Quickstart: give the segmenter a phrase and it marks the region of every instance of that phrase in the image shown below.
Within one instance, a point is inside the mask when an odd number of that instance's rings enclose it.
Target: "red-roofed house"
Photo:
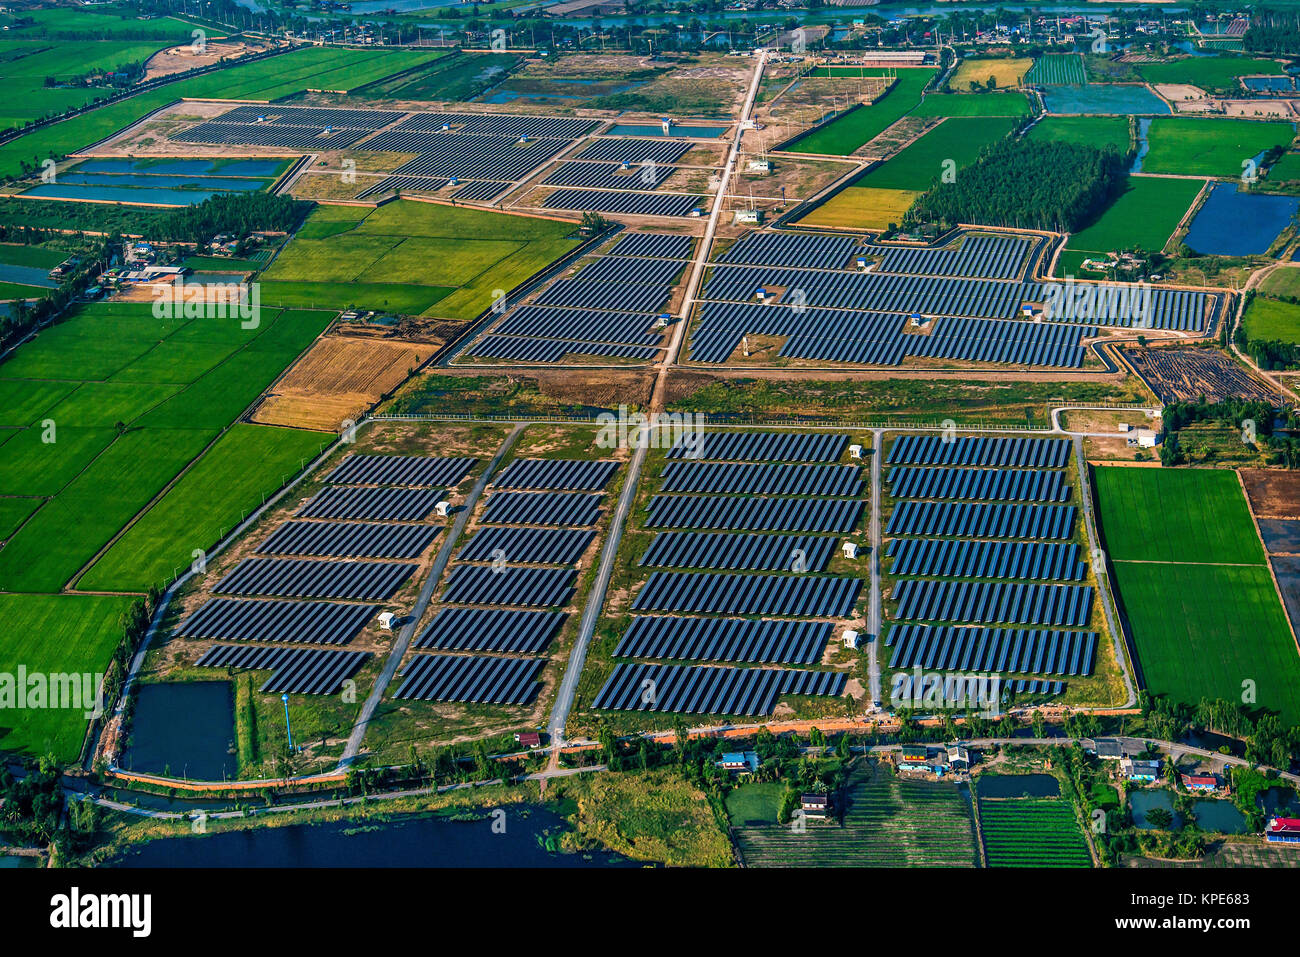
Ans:
[[[1184,787],[1191,791],[1217,791],[1220,785],[1217,776],[1213,775],[1205,775],[1181,774],[1181,780]]]
[[[1265,831],[1266,840],[1271,843],[1279,843],[1300,844],[1300,818],[1289,818],[1275,817],[1270,819]]]
[[[539,732],[523,732],[515,735],[516,740],[523,746],[532,749],[538,749],[541,745],[541,738]]]

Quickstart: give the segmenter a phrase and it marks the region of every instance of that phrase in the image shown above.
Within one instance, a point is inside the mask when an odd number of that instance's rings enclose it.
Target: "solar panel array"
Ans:
[[[888,574],[895,580],[888,598],[896,603],[886,643],[894,648],[889,668],[928,671],[924,687],[905,671],[894,674],[894,687],[904,698],[927,697],[922,710],[962,706],[966,700],[939,702],[973,672],[1022,673],[1045,675],[1091,675],[1095,663],[1097,633],[1062,629],[1085,628],[1091,621],[1094,594],[1080,547],[1073,539],[1076,506],[1070,504],[1070,440],[1011,437],[908,435],[893,440],[886,457],[894,502],[887,528]],[[1014,681],[977,689],[982,693],[1060,694],[1064,684]],[[953,625],[1020,625],[1024,628],[957,627]],[[940,499],[953,499],[995,499],[991,504]],[[1002,502],[1044,502],[1053,504],[1006,504]]]
[[[837,539],[827,536],[787,536],[741,533],[716,533],[668,531],[656,535],[639,564],[649,567],[715,569],[738,571],[824,571],[836,551]]]
[[[473,180],[489,180],[512,183],[521,180],[571,143],[565,138],[541,137],[523,142],[513,135],[478,134],[422,131],[414,128],[406,121],[367,140],[362,147],[367,150],[415,153],[419,155],[391,171],[396,175],[414,175]]]
[[[887,464],[1044,468],[1064,468],[1068,462],[1072,443],[1066,439],[1050,439],[970,436],[902,435],[893,442],[886,459]]]
[[[661,138],[651,139],[607,138],[596,138],[574,158],[585,161],[594,160],[633,163],[649,162],[672,164],[691,149],[691,143],[685,140]]]
[[[455,199],[464,201],[479,202],[487,202],[493,200],[514,185],[513,183],[487,180],[478,180],[469,183],[459,188],[453,195]]]
[[[391,562],[373,562],[297,559],[246,558],[242,560],[213,587],[216,594],[231,594],[373,600],[391,598],[416,569],[414,564]]]
[[[207,601],[178,625],[174,634],[185,637],[323,644],[345,644],[363,629],[379,608],[373,605],[324,602],[270,600],[243,600],[220,598]]]
[[[435,192],[447,186],[450,180],[440,177],[404,175],[390,175],[377,180],[354,197],[361,200],[391,192]]]
[[[672,660],[698,660],[763,664],[818,664],[834,631],[834,625],[828,622],[751,620],[742,619],[647,616],[636,616],[615,649],[614,657]]]
[[[494,488],[570,491],[597,491],[604,488],[618,468],[618,462],[606,460],[523,459],[515,459],[497,477],[493,483]]]
[[[544,665],[543,659],[431,654],[419,654],[409,661],[403,674],[404,680],[393,696],[398,699],[410,699],[506,705],[526,705],[535,698],[541,686],[537,679]]]
[[[633,620],[615,648],[615,658],[818,665],[836,626],[830,619],[851,618],[864,584],[861,579],[823,574],[838,547],[838,539],[828,534],[758,534],[744,529],[781,525],[810,525],[802,531],[850,531],[865,506],[857,497],[864,489],[856,467],[834,464],[848,443],[842,436],[714,431],[677,438],[644,522],[646,528],[674,527],[687,530],[657,532],[639,562],[642,567],[686,570],[651,571],[632,599]],[[735,714],[768,714],[782,694],[842,694],[847,677],[836,672],[751,670],[699,665],[673,666],[618,663],[595,701],[596,708]],[[651,695],[643,695],[645,682],[668,682]],[[680,493],[695,488],[724,493],[710,497]],[[717,534],[700,530],[720,527],[741,529]]]
[[[195,662],[198,667],[226,668],[238,670],[268,670],[273,672],[260,688],[261,692],[283,694],[334,694],[340,692],[344,681],[356,674],[370,656],[368,652],[258,645],[213,645]]]
[[[542,492],[497,492],[489,497],[481,524],[508,525],[531,525],[581,527],[595,524],[603,498],[601,494]]]
[[[554,565],[571,565],[579,560],[596,536],[595,529],[489,527],[476,533],[458,555],[458,560],[464,562],[485,562]]]
[[[901,499],[947,499],[1046,502],[1065,502],[1070,498],[1070,489],[1062,472],[1034,470],[942,468],[900,466],[890,469],[888,479],[893,497]]]
[[[524,654],[542,653],[561,628],[568,615],[561,612],[503,609],[449,608],[438,611],[426,629],[415,639],[414,647],[418,649],[450,651],[479,651]]]
[[[760,432],[712,430],[694,432],[678,437],[668,451],[668,458],[704,458],[717,461],[836,462],[841,458],[849,443],[848,437],[840,434],[795,432]]]
[[[1041,239],[966,233],[946,247],[889,246],[842,235],[751,233],[717,257],[704,288],[689,342],[691,360],[711,364],[727,362],[748,335],[785,338],[778,356],[791,359],[893,366],[913,357],[1051,368],[1081,368],[1088,352],[1083,340],[1096,336],[1098,325],[1143,325],[1149,328],[1204,332],[1209,325],[1209,297],[1204,293],[1174,290],[1143,290],[1104,284],[1067,285],[1026,281],[1042,244]],[[755,303],[759,289],[767,291],[762,305]]]
[[[703,197],[696,195],[687,195],[610,190],[562,188],[549,193],[542,205],[550,209],[562,209],[580,211],[595,211],[634,215],[673,217],[688,216],[694,209],[703,207]]]
[[[555,363],[570,355],[587,355],[636,360],[654,360],[663,344],[663,333],[653,328],[659,311],[669,302],[686,263],[665,254],[689,253],[691,238],[665,234],[641,233],[627,235],[612,247],[617,254],[591,258],[574,278],[558,278],[529,303],[513,309],[467,350],[467,355],[484,358],[507,358],[530,362]]]
[[[542,185],[563,186],[619,190],[654,190],[676,170],[674,166],[645,161],[634,164],[626,163],[572,161],[561,163],[542,181]]]
[[[924,535],[944,537],[969,537],[1032,540],[1052,540],[1072,538],[1076,510],[1074,506],[1044,505],[974,504],[953,502],[901,501],[890,514],[886,535]]]
[[[473,457],[455,457],[412,456],[377,454],[351,454],[326,477],[325,481],[334,484],[389,485],[431,487],[454,486],[463,481],[477,463]]]
[[[926,674],[917,681],[912,673],[895,672],[891,685],[891,702],[897,707],[912,707],[918,710],[931,711],[941,707],[954,709],[984,707],[1006,701],[1010,695],[1053,696],[1063,694],[1067,684],[1061,681],[1034,679],[1004,679],[997,676],[977,676]]]
[[[1063,581],[1081,581],[1086,577],[1087,567],[1079,558],[1079,546],[1074,543],[1058,543],[955,540],[949,539],[893,539],[887,547],[886,554],[892,558],[891,573],[896,576],[1015,579]]]
[[[223,122],[254,123],[273,126],[324,126],[371,131],[377,130],[394,122],[406,115],[404,111],[398,111],[308,106],[293,106],[281,104],[261,104],[236,107],[216,118]]]
[[[461,565],[452,570],[442,602],[448,604],[497,605],[531,607],[554,607],[566,605],[573,596],[577,572],[571,569],[500,566]]]
[[[392,521],[417,521],[427,518],[444,496],[438,489],[382,487],[352,487],[330,486],[320,491],[300,507],[296,514],[305,518],[349,519]]]
[[[889,668],[912,668],[917,666],[927,670],[989,671],[1000,673],[1022,673],[1052,675],[1087,676],[1093,673],[1098,635],[1094,632],[1079,632],[1051,630],[999,629],[943,627],[905,624],[891,629],[887,643],[894,648]]]
[[[841,696],[848,679],[843,673],[761,668],[736,668],[721,666],[690,666],[619,663],[595,698],[593,706],[600,710],[624,710],[702,714],[771,715],[782,695]]]
[[[296,555],[353,558],[416,558],[425,551],[440,531],[439,527],[431,525],[310,521],[290,521],[279,527],[257,550],[258,555]]]
[[[369,131],[356,129],[331,129],[326,126],[298,126],[283,124],[235,123],[210,121],[171,135],[173,141],[211,145],[237,145],[319,150],[347,148],[368,134]]]

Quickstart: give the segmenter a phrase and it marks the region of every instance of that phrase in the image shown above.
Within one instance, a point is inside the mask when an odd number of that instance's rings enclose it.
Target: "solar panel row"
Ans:
[[[545,208],[581,211],[597,211],[637,215],[676,217],[689,215],[693,209],[702,207],[703,199],[697,195],[682,195],[663,193],[651,193],[616,190],[592,190],[572,188],[560,188],[548,195],[543,204]]]
[[[665,616],[635,616],[613,653],[617,657],[681,660],[701,660],[751,663],[814,664],[820,661],[825,648],[834,631],[834,626],[829,622],[756,620]]]
[[[561,163],[542,181],[542,185],[567,186],[621,190],[654,190],[675,171],[675,166],[656,163],[650,159],[634,163],[626,163],[573,161]]]
[[[854,265],[857,256],[863,253],[861,241],[855,237],[816,234],[766,233],[756,232],[745,235],[716,260],[721,263],[780,266],[800,266],[819,269],[843,269]]]
[[[415,639],[414,647],[421,650],[476,651],[528,654],[540,654],[558,633],[567,617],[563,612],[455,608],[438,610],[426,629]]]
[[[898,604],[896,615],[897,620],[951,622],[1004,623],[1079,627],[1087,624],[1091,613],[1093,590],[1091,586],[986,582],[955,582],[907,579],[899,582],[892,597]]]
[[[371,600],[391,598],[416,569],[417,565],[404,563],[333,560],[247,558],[242,560],[213,587],[215,594],[239,594],[287,597],[308,597]]]
[[[595,530],[559,528],[522,528],[492,527],[479,530],[457,556],[460,562],[486,562],[519,564],[570,565],[578,561],[595,538]]]
[[[847,533],[857,526],[864,508],[863,501],[851,499],[830,499],[816,500],[769,498],[753,498],[657,494],[649,501],[646,528],[688,528],[692,529],[835,533]]]
[[[545,662],[536,658],[510,658],[455,655],[421,654],[413,657],[406,666],[403,682],[393,696],[398,699],[408,699],[516,705],[526,705],[535,698],[541,687],[537,680]]]
[[[581,160],[597,160],[633,163],[648,161],[664,164],[672,164],[691,149],[691,144],[686,140],[669,139],[596,138],[574,158]]]
[[[715,569],[735,571],[824,571],[836,549],[836,538],[824,536],[791,536],[737,533],[716,533],[669,531],[655,535],[649,549],[640,560],[641,565],[650,567]]]
[[[280,526],[257,550],[258,555],[296,555],[359,558],[415,558],[425,551],[440,531],[439,526],[341,522],[289,521]]]
[[[597,491],[604,488],[617,470],[619,463],[615,461],[603,460],[537,459],[515,459],[500,474],[493,483],[494,488],[511,489],[530,489],[554,491]]]
[[[305,518],[354,519],[392,521],[419,521],[428,517],[443,497],[441,490],[422,488],[326,487],[301,506],[296,514]]]
[[[253,123],[276,126],[326,126],[373,131],[395,122],[407,114],[400,111],[304,106],[294,106],[278,104],[240,106],[220,115],[217,119],[224,122]]]
[[[893,497],[903,499],[949,499],[1048,502],[1064,502],[1070,499],[1070,486],[1065,483],[1065,473],[1058,471],[1002,469],[933,468],[927,467],[897,466],[890,470],[888,477]]]
[[[905,535],[1043,540],[1072,538],[1076,511],[1075,506],[1048,505],[988,504],[912,501],[899,502],[891,513],[886,532],[890,536]]]
[[[363,629],[378,609],[372,605],[270,600],[239,600],[222,598],[207,601],[178,625],[174,634],[186,637],[324,644],[345,644]]]
[[[847,680],[843,673],[781,669],[633,664],[617,664],[592,705],[599,710],[625,710],[706,714],[770,715],[782,695],[791,694],[826,696],[842,696]]]
[[[662,341],[662,334],[648,331],[655,315],[649,312],[608,311],[596,308],[544,307],[526,305],[515,310],[493,328],[493,334],[499,336],[520,336],[656,346]]]
[[[635,284],[673,284],[682,273],[686,264],[678,260],[624,256],[603,256],[594,258],[577,275],[581,280],[592,282],[613,282]]]
[[[762,495],[817,496],[842,496],[855,497],[861,494],[863,485],[859,468],[851,465],[722,463],[689,461],[674,461],[667,464],[663,472],[662,490],[666,492],[683,492]]]
[[[453,569],[441,601],[445,604],[493,605],[523,607],[559,607],[567,604],[572,597],[577,573],[571,569],[500,566],[490,567],[463,565]]]
[[[967,436],[951,437],[931,435],[903,435],[894,441],[888,452],[887,464],[1006,467],[1025,467],[1057,469],[1067,467],[1072,444],[1066,439],[1051,439]]]
[[[670,572],[653,572],[632,603],[633,611],[661,611],[717,614],[768,615],[778,617],[852,618],[854,606],[864,582],[855,578],[800,575],[787,576]]]
[[[909,707],[917,710],[932,711],[940,707],[952,709],[994,706],[1007,700],[1010,694],[1054,696],[1063,694],[1067,684],[1061,681],[1034,679],[1003,679],[998,676],[971,676],[926,674],[918,682],[911,673],[897,672],[891,683],[891,703],[896,707]]]
[[[1026,271],[1031,253],[1042,240],[1013,237],[974,235],[967,236],[954,246],[935,248],[903,247],[868,244],[866,248],[869,255],[880,257],[880,263],[874,267],[874,272],[955,277],[1011,279],[1022,278]]]
[[[690,258],[694,240],[689,236],[652,233],[623,233],[607,252],[610,256],[641,257],[680,260],[686,260]]]
[[[568,145],[570,140],[557,138],[537,138],[522,144],[513,136],[479,135],[450,132],[427,132],[408,129],[403,125],[384,131],[365,142],[364,148],[368,150],[416,153],[416,157],[393,170],[393,175],[418,175],[463,180],[487,180],[514,182],[522,179]]]
[[[391,192],[435,192],[445,187],[449,182],[447,178],[424,176],[388,176],[373,182],[354,198],[361,200]]]
[[[1093,673],[1098,635],[1094,632],[1046,631],[1011,629],[937,627],[903,624],[890,629],[888,643],[894,649],[889,668],[894,669],[919,667],[928,670],[988,671],[999,673],[1018,673],[1087,676]]]
[[[796,432],[743,432],[712,430],[692,433],[679,437],[667,453],[668,459],[687,458],[728,461],[833,462],[840,460],[849,441],[847,436],[836,434]]]
[[[367,135],[369,131],[343,128],[332,130],[324,126],[318,127],[209,121],[171,135],[170,139],[179,142],[213,145],[240,145],[278,147],[296,149],[344,149]]]
[[[478,462],[473,457],[456,457],[412,456],[381,454],[351,454],[328,475],[324,481],[335,484],[389,485],[435,487],[458,485]]]
[[[508,182],[485,180],[477,180],[468,183],[454,193],[454,198],[460,200],[479,202],[491,201],[511,187],[514,183]]]
[[[266,693],[309,694],[334,694],[340,691],[344,681],[356,674],[370,656],[368,652],[258,645],[213,645],[195,662],[198,667],[226,668],[238,670],[268,670],[273,672],[259,690]]]
[[[914,576],[1062,581],[1083,581],[1088,568],[1079,558],[1079,546],[1073,543],[1059,544],[1054,543],[921,539],[894,539],[888,544],[887,553],[893,560],[889,573],[895,576]]]
[[[603,281],[591,282],[578,278],[557,280],[534,300],[535,304],[579,308],[612,308],[641,312],[656,313],[672,296],[672,286],[667,284],[616,284]]]
[[[595,525],[603,495],[582,493],[525,492],[499,491],[489,496],[481,524],[512,525],[533,525],[579,527]]]

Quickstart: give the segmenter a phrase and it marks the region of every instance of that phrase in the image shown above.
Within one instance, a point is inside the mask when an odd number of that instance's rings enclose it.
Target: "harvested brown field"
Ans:
[[[405,381],[411,371],[437,351],[439,344],[432,342],[413,342],[338,335],[321,338],[285,375],[254,413],[253,421],[266,424],[304,428],[335,430],[346,419],[356,420],[380,399]]]
[[[1252,510],[1258,519],[1300,519],[1300,472],[1284,470],[1258,469],[1240,469],[1239,473]]]

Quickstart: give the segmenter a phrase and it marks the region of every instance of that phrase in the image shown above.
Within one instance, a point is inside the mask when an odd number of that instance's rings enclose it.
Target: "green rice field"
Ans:
[[[920,191],[927,189],[942,175],[949,161],[955,162],[957,170],[977,160],[980,150],[1009,133],[1013,125],[1007,118],[971,117],[948,119],[878,167],[870,170],[853,184],[859,187],[864,187]]]
[[[1045,54],[1039,57],[1026,77],[1026,84],[1043,86],[1052,85],[1086,85],[1087,81],[1084,64],[1080,54]]]
[[[1279,75],[1283,72],[1281,64],[1274,60],[1229,56],[1215,57],[1188,57],[1176,59],[1165,63],[1144,63],[1138,65],[1138,70],[1143,79],[1152,84],[1183,84],[1196,86],[1208,90],[1218,90],[1241,89],[1237,81],[1239,77],[1253,75]]]
[[[31,390],[19,409],[8,412],[6,422],[19,430],[0,447],[0,494],[24,498],[35,506],[30,517],[0,550],[0,590],[15,592],[58,592],[230,424],[236,419],[331,320],[333,313],[264,312],[258,329],[244,330],[237,319],[155,319],[150,304],[90,304],[44,332],[0,365],[0,396]],[[140,550],[141,567],[118,559],[116,575],[134,575],[141,589],[156,582],[153,552]],[[221,495],[248,496],[255,477],[233,476]],[[196,540],[208,529],[197,505],[180,527],[194,528]],[[274,491],[283,471],[277,471],[260,487]],[[214,541],[196,541],[185,549],[206,548]]]
[[[1088,868],[1092,866],[1091,855],[1072,806],[1061,798],[979,798],[980,825],[987,866],[1000,868],[1029,867]]]
[[[1144,686],[1154,694],[1164,694],[1193,705],[1205,697],[1242,702],[1244,689],[1255,689],[1254,705],[1279,713],[1287,724],[1300,722],[1300,658],[1243,493],[1233,471],[1207,469],[1139,469],[1111,467],[1094,470],[1103,543],[1113,564],[1115,586],[1136,652]]]
[[[1283,155],[1267,169],[1267,180],[1272,183],[1295,182],[1300,181],[1300,153],[1294,152],[1288,152]]]
[[[1195,200],[1203,185],[1201,180],[1128,176],[1124,191],[1096,221],[1070,236],[1061,259],[1060,266],[1070,266],[1070,253],[1078,254],[1072,260],[1077,263],[1090,254],[1099,257],[1117,250],[1139,248],[1150,251],[1162,250]]]
[[[897,70],[897,82],[881,99],[869,106],[856,108],[840,116],[786,147],[790,152],[832,155],[849,155],[873,139],[898,120],[915,109],[920,102],[923,91],[935,74],[934,68],[905,68]],[[884,75],[877,70],[874,75]]]
[[[1012,91],[989,93],[928,94],[912,115],[922,117],[1012,117],[1027,116],[1030,112],[1029,102],[1023,93]]]
[[[1262,296],[1256,296],[1247,309],[1244,319],[1246,333],[1249,340],[1278,341],[1300,345],[1300,305],[1267,298]]]
[[[1072,143],[1102,148],[1113,147],[1121,154],[1127,153],[1132,145],[1129,118],[1117,116],[1062,116],[1048,115],[1037,122],[1027,134],[1030,139]]]
[[[1155,117],[1152,121],[1148,136],[1149,150],[1143,161],[1142,172],[1233,178],[1241,177],[1244,162],[1273,147],[1291,143],[1296,134],[1294,124],[1282,121],[1260,121],[1232,118]]]
[[[733,802],[729,795],[728,808],[746,867],[974,867],[978,858],[968,801],[956,785],[898,779],[890,771],[858,768],[849,777],[843,821],[808,821],[805,833],[797,833],[787,825],[762,824],[732,813]]]
[[[0,673],[15,674],[21,665],[31,673],[102,673],[121,638],[120,618],[134,600],[131,596],[0,594],[0,615],[6,623],[4,640],[0,640]],[[0,749],[36,757],[51,754],[64,764],[77,758],[88,724],[82,710],[62,708],[10,710],[0,722]]]
[[[570,237],[571,223],[405,200],[372,210],[360,207],[326,207],[316,211],[263,277],[263,300],[280,305],[307,306],[318,302],[458,319],[474,318],[490,306],[497,290],[508,291],[577,245]]]

